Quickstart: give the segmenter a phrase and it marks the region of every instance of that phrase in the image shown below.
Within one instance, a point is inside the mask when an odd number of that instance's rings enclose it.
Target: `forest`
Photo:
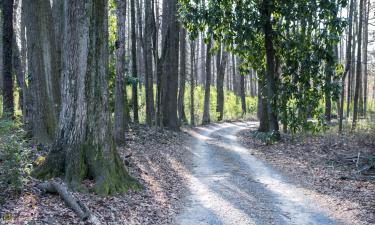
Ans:
[[[11,224],[105,224],[248,225],[252,224],[301,225],[369,225],[375,223],[375,2],[371,0],[67,0],[0,0],[0,225]]]

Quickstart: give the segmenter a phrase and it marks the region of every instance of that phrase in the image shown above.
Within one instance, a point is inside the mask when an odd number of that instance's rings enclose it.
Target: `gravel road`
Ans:
[[[331,217],[329,211],[320,206],[304,189],[293,184],[293,182],[284,177],[278,172],[251,155],[247,149],[241,146],[236,137],[237,132],[250,127],[256,127],[257,123],[247,122],[216,124],[195,128],[187,131],[193,138],[191,145],[194,156],[193,161],[189,167],[189,184],[190,192],[186,198],[182,212],[175,218],[175,224],[184,225],[245,225],[249,224],[268,225],[272,224],[283,225],[334,225],[343,224]]]

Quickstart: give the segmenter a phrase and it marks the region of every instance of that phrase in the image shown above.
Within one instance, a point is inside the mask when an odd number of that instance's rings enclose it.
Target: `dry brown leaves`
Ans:
[[[273,145],[266,145],[253,138],[248,130],[239,134],[244,145],[248,147],[252,154],[270,164],[294,180],[297,180],[300,185],[319,194],[333,209],[342,214],[337,217],[347,216],[343,214],[352,213],[354,218],[351,224],[375,224],[375,168],[365,169],[374,162],[375,152],[374,135],[362,134],[340,135],[329,133],[319,136],[309,136],[299,137],[293,140],[289,137],[285,136],[282,141]]]
[[[185,142],[188,138],[186,134],[154,128],[149,128],[145,126],[132,126],[127,136],[127,146],[118,149],[122,159],[127,160],[129,173],[138,180],[144,186],[143,190],[136,192],[132,191],[120,196],[100,197],[93,194],[75,193],[73,194],[86,204],[93,214],[104,224],[140,224],[144,225],[151,224],[168,224],[172,222],[173,217],[178,211],[180,207],[179,203],[186,189],[185,184],[186,178],[183,165],[191,160],[191,155]],[[31,180],[23,189],[20,195],[16,198],[8,199],[6,203],[0,208],[0,224],[88,224],[79,220],[79,218],[56,196],[42,193],[35,187],[39,181],[35,180]],[[131,157],[125,158],[131,154]]]

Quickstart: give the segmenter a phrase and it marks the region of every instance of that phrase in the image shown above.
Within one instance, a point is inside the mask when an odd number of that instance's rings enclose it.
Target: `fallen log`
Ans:
[[[60,197],[66,204],[69,207],[79,216],[81,220],[90,222],[92,224],[99,225],[100,223],[95,216],[93,216],[87,206],[74,196],[72,194],[68,189],[64,183],[56,181],[52,180],[54,181],[49,181],[39,184],[37,187],[44,192],[49,193],[55,193],[59,194]]]

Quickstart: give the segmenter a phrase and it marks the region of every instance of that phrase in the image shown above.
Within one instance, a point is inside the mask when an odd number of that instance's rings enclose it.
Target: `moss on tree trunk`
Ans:
[[[108,63],[107,0],[76,1],[68,0],[64,12],[64,18],[68,24],[64,29],[64,45],[62,79],[62,103],[57,133],[51,152],[43,165],[34,171],[35,176],[46,179],[59,176],[64,178],[67,184],[74,189],[80,189],[82,180],[89,179],[96,181],[94,191],[101,195],[115,194],[125,192],[130,189],[139,189],[140,185],[128,174],[120,157],[116,151],[113,136],[111,132],[110,114],[108,104],[108,96],[107,71]]]

